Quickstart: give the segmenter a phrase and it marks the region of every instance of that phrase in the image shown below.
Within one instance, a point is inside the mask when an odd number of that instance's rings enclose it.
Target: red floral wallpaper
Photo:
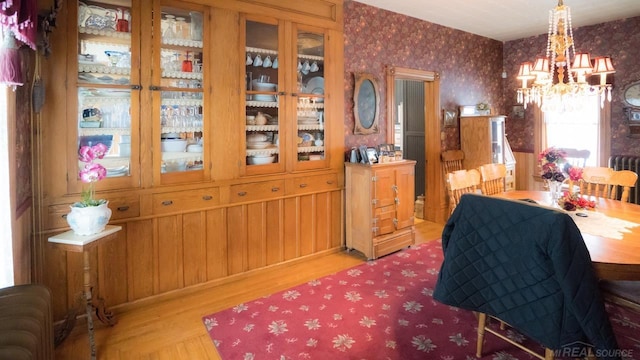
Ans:
[[[456,109],[460,105],[474,105],[481,102],[490,103],[499,112],[503,110],[502,91],[502,43],[494,40],[427,22],[356,2],[348,0],[344,3],[345,61],[345,117],[344,124],[346,150],[359,145],[373,146],[385,142],[386,126],[386,102],[385,67],[389,65],[436,72],[440,73],[441,108]],[[363,72],[372,74],[378,82],[381,94],[380,103],[380,133],[369,135],[354,135],[353,97],[354,83],[354,73]],[[442,145],[443,148],[459,148],[459,136],[457,128],[445,128],[446,139]]]
[[[441,108],[454,109],[461,105],[473,105],[480,102],[488,102],[500,113],[509,115],[511,106],[516,104],[515,90],[519,85],[515,77],[520,63],[534,60],[545,51],[547,38],[546,34],[504,43],[413,18],[348,0],[344,3],[345,59],[345,116],[344,125],[346,150],[359,145],[373,146],[384,142],[386,131],[386,103],[385,66],[389,65],[438,72],[440,76]],[[609,76],[609,82],[613,84],[612,121],[612,155],[640,155],[640,140],[627,137],[628,131],[623,110],[622,91],[629,83],[640,80],[640,16],[581,28],[574,28],[574,38],[577,50],[589,52],[592,56],[605,55],[612,56],[616,73]],[[354,75],[358,72],[372,73],[379,83],[381,95],[380,133],[371,135],[354,135],[353,99]],[[512,150],[522,152],[533,152],[533,125],[532,110],[528,109],[523,120],[507,118],[506,129]],[[445,140],[441,145],[443,149],[460,148],[458,128],[444,128]],[[502,70],[507,72],[507,79],[501,79]],[[547,21],[543,13],[540,21]]]
[[[625,122],[624,105],[622,98],[622,91],[629,83],[640,80],[640,23],[640,16],[586,27],[574,28],[574,43],[578,52],[589,52],[592,57],[608,55],[612,57],[613,63],[616,73],[608,76],[608,82],[613,85],[611,109],[611,117],[612,155],[631,155],[640,156],[640,139],[627,138],[628,128]],[[504,43],[504,65],[508,75],[507,82],[505,86],[505,98],[508,99],[507,104],[515,100],[515,89],[519,86],[516,77],[519,65],[525,61],[534,61],[536,57],[543,55],[546,48],[547,34],[538,36]],[[506,126],[511,147],[514,151],[533,152],[533,111],[528,108],[524,120],[508,120]]]

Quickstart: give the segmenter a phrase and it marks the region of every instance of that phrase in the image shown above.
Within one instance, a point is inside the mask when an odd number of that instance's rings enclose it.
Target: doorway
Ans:
[[[425,191],[425,167],[426,163],[425,158],[425,112],[424,85],[422,81],[405,79],[395,79],[395,104],[394,109],[395,113],[394,130],[395,134],[394,138],[396,147],[403,151],[403,158],[407,159],[416,160],[415,175],[415,195],[424,195]]]
[[[396,123],[400,124],[400,118],[397,113],[396,104],[402,102],[406,103],[405,99],[396,99],[396,81],[404,81],[397,84],[404,84],[405,80],[417,88],[422,87],[423,102],[419,105],[422,109],[421,115],[417,112],[411,116],[416,118],[407,123],[415,124],[407,128],[406,134],[397,137],[402,139],[403,157],[412,156],[417,159],[415,152],[422,152],[421,163],[416,166],[416,178],[418,177],[419,165],[423,170],[423,177],[420,181],[423,187],[421,192],[416,186],[416,194],[425,193],[424,219],[433,222],[444,223],[446,212],[446,197],[440,162],[441,143],[440,138],[441,129],[440,114],[439,74],[435,72],[388,66],[386,77],[387,95],[386,142],[396,144]],[[407,147],[410,154],[404,152]],[[416,140],[416,136],[421,137],[421,140]],[[400,95],[404,96],[401,91]]]

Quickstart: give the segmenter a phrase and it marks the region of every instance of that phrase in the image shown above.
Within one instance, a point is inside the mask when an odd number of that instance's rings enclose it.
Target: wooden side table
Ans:
[[[116,237],[116,233],[122,229],[122,226],[107,225],[102,232],[92,235],[83,236],[77,235],[72,231],[68,231],[49,238],[48,241],[54,246],[69,252],[83,252],[83,296],[87,318],[87,322],[91,355],[92,360],[96,360],[96,348],[94,334],[93,318],[92,313],[95,311],[97,318],[104,323],[111,326],[115,325],[117,321],[111,311],[107,310],[102,299],[92,297],[92,292],[89,250],[103,242],[110,240]],[[57,343],[62,342],[68,334],[64,334],[60,336],[56,334]],[[75,312],[73,316],[66,318],[75,320]]]

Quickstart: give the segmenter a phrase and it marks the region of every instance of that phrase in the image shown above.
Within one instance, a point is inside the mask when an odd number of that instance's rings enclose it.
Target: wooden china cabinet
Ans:
[[[99,161],[108,169],[107,178],[97,183],[97,197],[107,199],[113,212],[110,223],[124,227],[115,240],[96,247],[90,255],[97,282],[93,291],[113,309],[124,309],[166,296],[175,289],[222,282],[266,266],[280,266],[344,247],[343,70],[342,0],[254,0],[177,1],[173,0],[91,0],[66,2],[67,12],[59,19],[59,31],[52,35],[53,54],[42,66],[47,85],[46,120],[38,124],[36,177],[39,181],[36,200],[35,279],[52,288],[55,318],[61,319],[82,289],[81,256],[47,246],[47,238],[68,230],[65,216],[82,191],[77,153],[80,146],[102,142],[110,147],[107,156]]]

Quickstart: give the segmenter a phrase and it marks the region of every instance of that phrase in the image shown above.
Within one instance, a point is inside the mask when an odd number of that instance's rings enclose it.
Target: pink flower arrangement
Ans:
[[[565,174],[563,171],[563,165],[566,161],[566,153],[562,150],[551,147],[541,152],[538,156],[538,160],[540,167],[540,174],[543,179],[548,180],[561,182],[565,180]]]
[[[595,201],[588,200],[587,198],[583,197],[578,194],[572,193],[565,191],[562,197],[558,200],[558,204],[565,210],[569,211],[573,211],[577,209],[585,209],[590,210],[594,209],[596,205]]]
[[[100,164],[94,162],[94,160],[103,158],[108,150],[107,146],[101,143],[99,143],[93,146],[83,146],[79,149],[78,156],[79,161],[87,163],[80,171],[79,176],[82,182],[89,184],[88,189],[82,190],[82,200],[74,204],[75,207],[81,207],[98,206],[107,202],[103,199],[98,200],[94,199],[95,191],[95,183],[105,178],[107,174],[106,168]]]
[[[574,181],[578,181],[583,178],[582,177],[583,170],[582,168],[570,166],[567,171],[569,175],[570,180]]]

